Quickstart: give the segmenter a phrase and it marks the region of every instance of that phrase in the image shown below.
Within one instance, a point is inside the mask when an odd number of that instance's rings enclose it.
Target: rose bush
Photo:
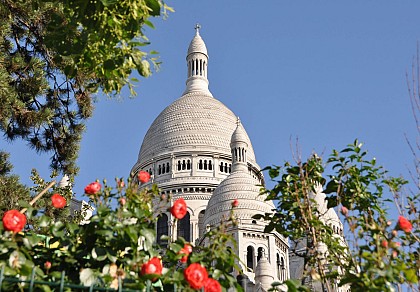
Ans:
[[[59,209],[51,207],[52,197],[54,193],[62,193],[63,189],[55,188],[33,205],[22,202],[29,222],[44,234],[36,234],[32,228],[30,232],[20,232],[25,225],[25,215],[16,210],[6,212],[0,227],[0,263],[5,269],[2,291],[16,291],[21,290],[15,280],[28,279],[34,270],[34,280],[46,282],[56,282],[64,274],[66,283],[87,286],[94,284],[99,287],[118,289],[123,286],[125,289],[159,291],[192,291],[192,287],[184,275],[184,270],[191,265],[201,267],[224,287],[242,291],[230,271],[237,268],[234,254],[226,254],[226,245],[235,246],[232,236],[224,231],[222,225],[206,235],[209,246],[196,248],[195,253],[190,243],[181,238],[169,243],[164,253],[156,243],[156,219],[152,207],[157,205],[168,206],[172,198],[160,197],[158,187],[152,185],[150,189],[138,191],[138,185],[129,179],[123,188],[120,180],[116,179],[116,188],[111,187],[104,181],[102,187],[99,182],[94,182],[85,188],[87,194],[91,194],[89,204],[96,210],[90,219],[79,224],[80,216],[66,217],[64,221],[57,214],[65,213],[67,208]],[[47,286],[42,284],[34,284],[34,290],[49,291]],[[39,191],[49,184],[38,177],[37,181],[41,183]],[[187,208],[185,201],[180,211]],[[15,278],[13,282],[6,282],[10,278]],[[185,263],[179,263],[185,257]],[[192,283],[198,283],[196,278]],[[194,274],[188,271],[187,275]],[[15,231],[12,233],[5,230]]]

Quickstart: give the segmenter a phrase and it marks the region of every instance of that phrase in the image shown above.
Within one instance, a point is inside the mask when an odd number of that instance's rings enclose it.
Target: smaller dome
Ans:
[[[265,196],[259,194],[259,181],[246,172],[240,171],[234,171],[216,188],[208,203],[206,210],[204,221],[205,226],[209,225],[212,226],[219,224],[222,218],[228,218],[232,207],[232,203],[235,199],[239,202],[238,206],[234,208],[234,216],[244,224],[250,224],[254,220],[252,216],[259,214],[271,213],[275,207],[271,201],[265,201]]]
[[[264,290],[262,291],[267,291],[271,288],[271,284],[274,280],[274,276],[272,274],[273,269],[269,261],[266,256],[267,255],[263,255],[263,257],[258,261],[255,273],[255,279],[258,285],[259,283]]]
[[[248,147],[248,141],[249,139],[240,121],[239,117],[238,116],[237,122],[237,126],[235,130],[232,135],[231,140],[231,147],[236,144],[239,143],[245,143]]]
[[[189,46],[187,56],[193,53],[201,53],[207,56],[208,56],[207,49],[205,44],[203,40],[199,34],[198,29],[196,33]]]

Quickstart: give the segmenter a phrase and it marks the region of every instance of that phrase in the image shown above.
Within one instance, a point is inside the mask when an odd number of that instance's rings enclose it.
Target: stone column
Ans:
[[[197,154],[193,154],[191,158],[191,164],[192,162],[191,169],[191,175],[194,176],[196,175],[197,166],[198,160],[197,162],[197,157],[198,155]]]

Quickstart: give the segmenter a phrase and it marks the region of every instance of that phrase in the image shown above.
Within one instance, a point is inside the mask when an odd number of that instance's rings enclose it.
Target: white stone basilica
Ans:
[[[174,234],[170,234],[173,220],[170,213],[159,214],[157,230],[158,238],[165,233],[175,238],[181,236],[194,244],[200,244],[200,240],[207,229],[220,223],[229,213],[232,208],[232,203],[236,198],[240,204],[234,209],[234,215],[238,220],[238,226],[231,231],[238,243],[237,254],[241,260],[240,265],[244,274],[242,283],[247,283],[247,291],[266,291],[272,282],[278,280],[282,281],[289,278],[288,240],[277,233],[264,234],[264,221],[252,219],[253,215],[271,212],[274,207],[273,203],[264,201],[264,197],[259,195],[259,185],[264,184],[264,179],[257,163],[251,142],[238,117],[222,103],[213,96],[208,87],[208,55],[205,43],[201,37],[197,25],[196,33],[189,46],[186,60],[188,73],[185,93],[162,111],[154,121],[145,136],[139,153],[138,160],[131,171],[135,175],[141,170],[145,170],[152,174],[152,180],[143,187],[156,183],[163,194],[170,195],[173,200],[183,197],[188,205],[188,213],[176,226]]]

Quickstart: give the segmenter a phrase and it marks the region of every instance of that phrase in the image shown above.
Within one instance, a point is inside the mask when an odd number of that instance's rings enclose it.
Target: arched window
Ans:
[[[165,164],[162,164],[162,174],[165,174],[166,170],[165,169]]]
[[[223,162],[221,162],[220,165],[220,172],[223,172]]]
[[[165,214],[160,214],[162,215],[158,218],[157,225],[157,243],[162,246],[166,247],[167,245],[167,240],[162,240],[161,237],[163,235],[168,235],[168,216]]]
[[[182,237],[187,241],[191,241],[190,234],[190,215],[188,211],[185,216],[180,220],[178,221],[177,232],[178,237]]]
[[[209,170],[212,170],[212,162],[213,161],[209,160],[208,167]]]
[[[207,170],[207,160],[204,160],[204,170]]]
[[[186,168],[186,164],[185,160],[183,160],[182,165],[182,170],[185,170]]]
[[[200,58],[200,76],[202,76],[202,64],[203,66],[202,61]]]
[[[191,168],[191,164],[190,160],[187,160],[187,170],[190,170]]]
[[[170,170],[169,161],[166,165],[166,173],[169,173]]]
[[[281,265],[280,256],[277,252],[276,259],[277,274],[277,278],[281,281],[282,281],[281,276]]]
[[[199,160],[199,164],[198,167],[200,170],[203,169],[203,161],[201,160]]]
[[[285,268],[286,270],[284,259],[285,258],[281,257],[280,265],[282,280],[285,280]]]
[[[199,237],[200,237],[204,234],[205,230],[204,219],[205,214],[205,210],[204,210],[200,211],[200,212],[198,216],[198,223],[199,233]]]
[[[181,169],[181,161],[178,161],[178,167],[177,168],[179,172]]]
[[[228,174],[229,173],[231,173],[231,164],[229,164]]]
[[[247,268],[252,269],[250,270],[254,270],[254,248],[252,246],[248,246],[247,249]]]
[[[195,75],[198,75],[199,68],[198,63],[198,59],[194,60],[196,61],[195,68],[196,68]]]
[[[161,166],[162,165],[159,165],[158,170],[158,174],[160,175],[162,173]]]
[[[258,248],[257,259],[257,265],[259,261],[262,257],[264,252],[264,248],[260,247]]]
[[[227,173],[228,171],[228,167],[227,169],[228,165],[229,164],[225,163],[224,168],[224,172]]]

